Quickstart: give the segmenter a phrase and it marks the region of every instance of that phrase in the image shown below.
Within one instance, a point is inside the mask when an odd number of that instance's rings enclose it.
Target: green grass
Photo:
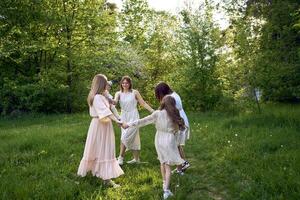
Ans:
[[[172,199],[242,199],[249,200],[264,199],[285,200],[300,199],[300,107],[289,105],[269,105],[263,107],[263,114],[249,113],[234,115],[210,112],[206,113],[188,113],[192,129],[191,138],[186,145],[185,150],[192,166],[183,176],[172,175],[171,190],[176,194]],[[141,129],[142,148],[141,159],[147,163],[136,165],[124,165],[123,169],[126,174],[115,180],[123,186],[118,189],[108,188],[103,185],[102,181],[90,175],[84,178],[77,177],[76,173],[83,151],[86,135],[90,120],[89,115],[85,114],[62,115],[32,115],[11,119],[0,119],[0,199],[9,199],[161,199],[162,195],[160,171],[154,145],[154,126],[148,126]],[[116,138],[116,152],[118,155],[120,130],[115,126]],[[125,160],[131,159],[131,155],[128,151]]]

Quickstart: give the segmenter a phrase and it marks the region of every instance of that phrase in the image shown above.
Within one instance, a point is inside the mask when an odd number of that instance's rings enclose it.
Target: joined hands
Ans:
[[[117,123],[119,127],[123,127],[121,128],[126,129],[130,126],[124,122],[123,122],[119,120]]]

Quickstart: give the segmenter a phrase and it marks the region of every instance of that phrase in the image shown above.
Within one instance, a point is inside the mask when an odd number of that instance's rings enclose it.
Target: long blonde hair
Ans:
[[[91,87],[89,94],[87,98],[88,105],[91,106],[93,105],[93,101],[96,94],[102,94],[105,90],[107,83],[107,77],[105,75],[101,74],[96,74],[98,75],[95,75],[92,82]]]

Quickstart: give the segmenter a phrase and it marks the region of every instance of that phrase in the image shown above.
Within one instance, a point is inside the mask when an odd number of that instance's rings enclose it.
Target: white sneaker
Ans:
[[[120,156],[121,157],[118,157],[117,161],[119,165],[123,165],[124,161],[124,158]]]
[[[115,183],[114,181],[110,180],[106,180],[105,182],[105,186],[106,185],[110,187],[117,188],[122,187],[120,185]]]
[[[183,176],[184,174],[185,173],[181,170],[177,170],[176,173],[179,175]]]
[[[129,164],[133,164],[140,163],[140,161],[135,159],[133,159],[127,162]]]
[[[172,169],[171,175],[172,174],[184,175],[184,172],[182,170],[178,170],[176,167],[173,171]]]
[[[166,199],[174,195],[173,194],[170,190],[165,190],[163,195],[163,199]]]

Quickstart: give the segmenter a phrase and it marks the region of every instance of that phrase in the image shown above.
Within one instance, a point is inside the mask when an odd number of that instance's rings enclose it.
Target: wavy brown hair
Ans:
[[[171,119],[171,120],[174,124],[176,129],[183,130],[185,129],[185,124],[183,118],[180,116],[179,111],[176,107],[176,103],[175,99],[171,96],[167,95],[162,99],[160,109],[161,110],[165,109],[168,115]]]
[[[160,82],[156,85],[155,90],[155,94],[156,98],[160,103],[164,97],[165,96],[172,93],[173,92],[172,90],[167,83],[163,82]]]
[[[107,79],[105,75],[101,74],[96,74],[98,75],[95,75],[92,82],[91,87],[87,100],[89,106],[91,106],[93,105],[93,101],[96,94],[101,94],[105,91],[107,83]]]
[[[132,91],[132,79],[128,76],[123,76],[120,82],[120,89],[123,93],[124,88],[123,90],[122,84],[125,79],[129,84],[129,91]]]

